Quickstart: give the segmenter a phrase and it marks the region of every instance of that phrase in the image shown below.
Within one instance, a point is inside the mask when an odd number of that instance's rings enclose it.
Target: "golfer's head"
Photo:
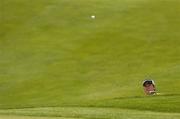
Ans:
[[[145,87],[148,87],[152,85],[152,83],[145,83]]]
[[[143,85],[144,87],[148,87],[154,84],[153,83],[151,80],[148,80],[144,82]]]

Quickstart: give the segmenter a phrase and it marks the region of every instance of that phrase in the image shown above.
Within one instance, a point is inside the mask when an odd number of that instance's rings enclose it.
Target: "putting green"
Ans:
[[[120,117],[117,111],[123,112],[133,109],[124,115],[124,119],[128,115],[139,118],[144,118],[148,114],[160,115],[156,118],[178,118],[177,113],[180,113],[180,59],[180,21],[180,1],[178,0],[83,0],[15,0],[1,0],[0,21],[0,109],[19,109],[28,108],[45,109],[39,107],[97,107],[89,110],[84,108],[79,110],[90,112],[98,107],[97,112],[103,118],[101,110],[113,112],[114,110],[115,116],[110,113],[104,116],[116,118]],[[142,87],[142,81],[147,78],[151,78],[155,80],[157,91],[162,95],[154,96],[145,96]],[[136,110],[140,110],[138,115],[130,115]],[[94,19],[91,18],[92,14],[96,16]],[[145,114],[141,117],[140,112]],[[73,114],[68,116],[73,118]]]

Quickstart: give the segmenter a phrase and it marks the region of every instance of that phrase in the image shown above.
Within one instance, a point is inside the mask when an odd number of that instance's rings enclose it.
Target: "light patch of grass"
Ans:
[[[77,119],[75,118],[70,118],[56,117],[38,117],[28,116],[24,116],[10,115],[0,115],[0,119]],[[80,119],[79,117],[78,119]]]
[[[180,114],[178,113],[173,113],[157,112],[143,111],[133,110],[114,108],[104,108],[86,107],[49,107],[45,108],[34,108],[20,109],[16,109],[0,110],[0,114],[9,115],[21,115],[32,116],[32,119],[33,119],[33,116],[46,117],[45,119],[49,117],[51,119],[51,117],[55,117],[74,118],[95,119],[145,119],[143,118],[150,119],[178,119],[180,118]],[[31,119],[30,116],[29,118]]]

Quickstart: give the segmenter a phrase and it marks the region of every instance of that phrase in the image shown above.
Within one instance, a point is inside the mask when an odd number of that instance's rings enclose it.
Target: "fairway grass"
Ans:
[[[70,118],[56,117],[40,117],[26,116],[18,116],[14,115],[8,116],[10,115],[6,116],[8,115],[0,115],[0,119],[77,119],[75,118]],[[81,119],[80,117],[79,119]]]
[[[10,119],[8,118],[13,117],[12,119],[16,118],[23,119],[52,119],[50,118],[54,119],[58,118],[63,119],[61,118],[68,119],[146,119],[178,119],[180,118],[180,114],[178,113],[173,113],[157,112],[145,111],[131,110],[125,109],[113,108],[87,107],[48,107],[46,108],[34,108],[20,109],[16,109],[0,110],[0,115],[7,115],[11,115],[9,116],[4,116],[6,118],[3,119]],[[23,117],[23,116],[27,116],[28,117]],[[1,116],[0,117],[0,118],[3,117],[3,116]],[[55,117],[57,118],[52,118]]]
[[[62,118],[92,118],[137,119],[151,119],[154,115],[153,119],[179,119],[180,107],[180,24],[180,0],[83,0],[1,0],[0,23],[0,114],[10,116],[0,118],[27,118],[41,118],[51,118],[55,117]],[[143,91],[142,82],[146,77],[155,80],[157,91],[160,95],[152,96],[145,96]],[[95,19],[90,18],[95,15]]]

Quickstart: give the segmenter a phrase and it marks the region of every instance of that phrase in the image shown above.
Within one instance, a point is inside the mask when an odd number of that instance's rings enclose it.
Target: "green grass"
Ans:
[[[39,110],[43,112],[46,107],[56,107],[61,113],[62,109],[57,107],[90,107],[88,108],[80,108],[79,115],[84,109],[85,111],[92,110],[95,114],[97,109],[97,115],[101,115],[99,118],[109,117],[110,118],[120,118],[119,113],[129,110],[131,111],[121,118],[128,118],[129,113],[146,113],[151,113],[159,115],[157,119],[166,118],[180,118],[176,113],[180,113],[180,59],[180,33],[180,25],[179,20],[180,4],[180,0],[78,0],[38,0],[34,1],[26,0],[0,0],[1,4],[0,17],[0,107],[0,114],[6,109],[18,109],[30,107]],[[162,94],[158,96],[144,96],[141,82],[146,78],[153,78],[157,85],[157,90]],[[110,114],[103,115],[100,109],[114,113],[115,117]],[[95,15],[97,19],[91,19],[91,15]],[[138,118],[144,118],[140,115],[134,115]],[[69,117],[75,118],[73,116],[69,113]],[[90,118],[96,118],[91,114]]]
[[[11,116],[6,116],[8,115],[4,116],[5,115],[1,116],[0,115],[0,119],[76,119],[74,118],[65,118],[61,117],[63,118],[59,117],[39,117],[25,116],[13,116],[15,115]]]
[[[180,114],[178,113],[168,113],[156,112],[144,111],[130,110],[126,109],[110,108],[100,108],[82,107],[60,107],[62,108],[57,107],[55,108],[49,107],[47,108],[36,108],[18,109],[0,110],[1,115],[2,114],[9,115],[22,115],[20,116],[16,116],[19,118],[20,117],[26,117],[26,116],[33,119],[34,117],[38,118],[37,117],[44,119],[48,118],[53,119],[53,117],[60,118],[65,118],[70,119],[68,118],[81,119],[122,119],[135,119],[133,118],[142,119],[146,118],[149,119],[178,119],[180,118]]]

